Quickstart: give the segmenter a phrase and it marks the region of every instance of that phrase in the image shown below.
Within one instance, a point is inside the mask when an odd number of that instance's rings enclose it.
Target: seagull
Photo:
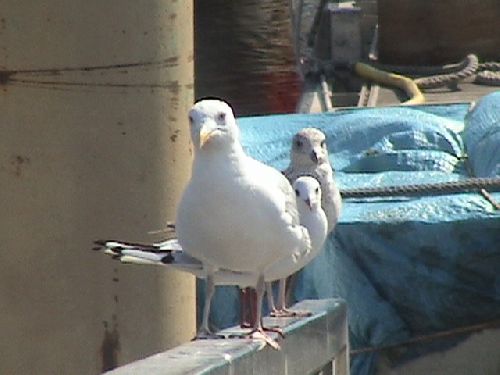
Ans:
[[[321,205],[321,199],[322,193],[320,184],[316,178],[309,176],[300,176],[292,183],[297,197],[297,202],[301,224],[308,229],[311,242],[311,251],[304,257],[300,261],[296,266],[297,271],[305,266],[318,255],[326,239],[328,231],[328,221],[325,213]],[[273,315],[282,317],[287,316],[310,315],[309,311],[305,313],[294,311],[290,311],[285,309],[286,291],[286,277],[277,277],[278,275],[273,274],[266,281],[267,294],[269,307],[271,308]],[[278,302],[280,309],[273,308],[274,302],[272,296],[271,281],[279,278],[279,293]],[[280,263],[272,268],[281,267]]]
[[[291,161],[289,167],[283,172],[287,179],[292,183],[303,176],[311,176],[318,180],[321,187],[321,206],[325,213],[328,221],[327,233],[331,233],[336,225],[340,214],[342,203],[340,192],[336,183],[333,177],[333,169],[329,161],[325,135],[321,130],[314,128],[303,128],[292,138],[291,155]],[[285,285],[286,281],[282,279],[279,284],[279,292],[278,307],[275,306],[272,291],[271,284],[267,285],[268,304],[271,310],[271,315],[283,317],[287,316],[310,315],[309,313],[294,312],[286,309],[285,296]]]
[[[300,219],[300,224],[308,229],[311,243],[311,250],[308,255],[300,260],[305,264],[314,258],[322,247],[326,238],[328,231],[328,221],[325,213],[321,205],[322,191],[319,183],[316,178],[309,176],[301,176],[294,181],[293,186],[297,199],[297,203]]]
[[[332,232],[338,221],[340,215],[342,203],[340,192],[333,176],[334,170],[330,164],[326,142],[326,136],[321,130],[314,128],[302,128],[293,138],[291,152],[291,161],[289,166],[283,173],[292,184],[299,177],[303,175],[309,175],[314,177],[320,182],[322,193],[322,199],[321,204],[328,220],[328,233]]]
[[[298,213],[300,218],[300,224],[306,228],[308,232],[312,251],[298,261],[291,257],[275,264],[265,272],[265,281],[272,281],[278,279],[292,271],[302,268],[318,254],[327,236],[327,218],[321,206],[321,191],[319,182],[313,177],[307,176],[300,176],[292,185],[296,196]],[[187,272],[201,279],[206,279],[207,275],[201,261],[186,254],[176,238],[151,244],[133,243],[113,240],[101,241],[95,241],[96,246],[95,250],[102,250],[114,259],[129,264],[157,265],[171,267],[181,271]],[[238,272],[225,269],[219,269],[212,275],[214,285],[236,285],[242,289],[254,285],[256,280],[249,272]],[[210,304],[206,303],[204,317],[202,324],[202,332],[198,335],[208,335],[209,331],[208,324],[208,319]]]
[[[265,282],[288,276],[299,269],[301,262],[311,251],[311,241],[308,229],[301,225],[294,188],[282,173],[246,155],[239,140],[239,130],[231,107],[224,100],[206,99],[196,103],[189,112],[191,139],[195,150],[191,178],[184,191],[178,207],[175,228],[179,245],[186,257],[199,261],[198,271],[207,283],[202,329],[208,331],[208,317],[214,289],[220,275],[243,275],[246,285],[255,288],[257,297],[254,325],[248,337],[263,340],[274,348],[279,348],[278,343],[268,336],[262,325],[262,303],[265,290]]]

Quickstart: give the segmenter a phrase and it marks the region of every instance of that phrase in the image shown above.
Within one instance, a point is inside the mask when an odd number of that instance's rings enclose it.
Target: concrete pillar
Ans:
[[[165,227],[166,220],[173,220],[178,199],[190,174],[191,154],[186,113],[193,101],[193,60],[192,1],[158,0],[77,0],[13,1],[0,2],[0,359],[0,374],[93,374],[172,347],[193,337],[195,330],[195,294],[193,277],[159,268],[120,265],[91,250],[93,239],[110,238],[153,241],[162,236],[147,233]]]

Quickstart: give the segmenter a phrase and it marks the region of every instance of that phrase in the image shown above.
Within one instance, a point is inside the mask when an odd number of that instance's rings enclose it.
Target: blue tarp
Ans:
[[[500,318],[500,213],[478,192],[442,196],[378,198],[345,200],[340,221],[321,254],[301,272],[295,291],[295,299],[341,297],[348,301],[351,345],[352,349],[398,344],[412,338]],[[460,180],[469,176],[498,176],[500,172],[500,91],[483,98],[470,113],[468,104],[345,110],[334,113],[305,115],[283,115],[243,118],[239,120],[243,145],[250,155],[279,169],[283,169],[289,164],[289,152],[292,136],[302,127],[317,127],[327,134],[331,161],[341,188],[370,187]],[[238,292],[234,287],[218,288],[214,298],[212,320],[219,328],[237,324],[239,311]],[[401,351],[391,357],[395,365],[429,350],[445,349],[451,342],[439,341]],[[351,372],[355,375],[374,374],[377,357],[375,353],[353,356]],[[492,195],[500,202],[500,192]]]

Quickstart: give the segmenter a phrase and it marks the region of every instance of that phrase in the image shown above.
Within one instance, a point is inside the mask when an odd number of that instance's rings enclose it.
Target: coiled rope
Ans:
[[[430,89],[445,86],[456,83],[475,76],[473,82],[481,84],[494,85],[500,85],[500,62],[486,62],[480,63],[477,55],[473,54],[468,54],[465,59],[458,63],[441,66],[403,66],[380,64],[373,64],[379,69],[412,76],[426,76],[414,79],[414,81],[420,89]]]
[[[414,80],[414,81],[420,89],[427,89],[436,88],[452,84],[461,81],[474,75],[478,69],[479,65],[479,61],[477,55],[471,54],[466,57],[465,62],[465,66],[460,70],[453,73],[433,75],[433,76],[418,78]]]
[[[473,80],[475,83],[495,86],[500,84],[500,63],[494,62],[479,63],[478,57],[473,54],[469,54],[464,60],[457,64],[446,65],[441,67],[419,66],[400,66],[376,64],[373,66],[358,62],[354,66],[354,71],[361,77],[365,79],[376,83],[401,89],[406,93],[409,99],[401,104],[406,105],[421,104],[425,103],[425,98],[421,90],[433,89],[445,86],[455,85],[462,81],[469,79]],[[413,79],[402,74],[417,76],[421,75],[430,74],[430,76],[422,77]]]
[[[476,76],[475,81],[477,83],[494,86],[500,86],[500,63],[493,62],[480,65],[480,69],[483,69],[483,71],[479,71]],[[482,65],[484,65],[484,70],[482,66]]]

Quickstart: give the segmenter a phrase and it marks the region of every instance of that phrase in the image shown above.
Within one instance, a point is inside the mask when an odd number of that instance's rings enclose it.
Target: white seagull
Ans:
[[[176,222],[176,230],[179,243],[187,254],[201,261],[206,272],[207,291],[206,304],[208,308],[214,289],[214,274],[219,270],[228,270],[252,275],[255,279],[254,285],[257,295],[256,316],[253,332],[270,342],[261,325],[262,301],[265,290],[265,274],[273,264],[291,259],[296,262],[308,254],[311,246],[308,232],[300,223],[294,191],[286,178],[278,171],[246,155],[239,140],[239,132],[233,112],[228,104],[219,100],[204,100],[195,104],[189,112],[191,136],[195,151],[191,178],[180,201]]]
[[[328,220],[328,233],[332,232],[337,223],[341,211],[342,201],[339,189],[333,177],[333,169],[329,160],[325,134],[321,130],[314,128],[304,128],[297,133],[293,138],[291,152],[291,161],[289,167],[283,172],[291,183],[304,174],[315,177],[320,182],[322,193],[322,199],[321,204]]]
[[[266,281],[285,277],[301,268],[301,260],[311,252],[311,242],[308,229],[301,225],[294,190],[282,173],[246,155],[239,140],[239,130],[232,110],[226,102],[213,100],[201,100],[193,106],[189,113],[191,137],[195,152],[191,178],[183,194],[177,211],[176,224],[177,237],[184,256],[201,262],[200,276],[206,278],[207,288],[202,329],[208,331],[208,319],[210,304],[217,278],[221,275],[244,275],[245,283],[255,288],[257,296],[256,313],[253,329],[249,336],[262,339],[274,347],[279,347],[276,342],[267,336],[261,323],[263,298]]]
[[[342,201],[339,189],[333,177],[333,169],[329,160],[325,134],[317,128],[303,128],[292,138],[291,155],[291,161],[289,167],[283,172],[290,182],[293,183],[302,176],[312,176],[318,181],[321,187],[321,206],[325,213],[328,221],[327,233],[332,232],[339,219],[342,203]],[[274,304],[271,285],[267,284],[268,303],[271,310],[271,314],[275,316],[285,316],[308,315],[308,313],[290,311],[286,309],[285,294],[285,280],[281,279],[279,286],[279,295],[277,308]],[[319,252],[320,249],[315,249]]]
[[[264,277],[266,281],[273,281],[288,275],[293,270],[297,270],[303,267],[317,255],[327,237],[327,218],[321,207],[321,191],[319,182],[315,178],[308,176],[301,176],[294,182],[293,187],[297,200],[297,207],[300,218],[300,224],[306,228],[309,234],[311,250],[306,256],[297,259],[290,257],[275,264],[267,270]],[[178,270],[190,273],[201,279],[207,279],[207,274],[201,261],[186,254],[175,237],[168,240],[152,244],[134,243],[113,240],[101,241],[96,241],[96,250],[102,250],[113,258],[123,263],[134,264],[156,265],[172,267]],[[212,275],[213,285],[236,285],[241,288],[255,286],[255,277],[249,272],[238,272],[225,269],[218,269]],[[208,324],[208,318],[210,310],[210,293],[207,293],[207,298],[205,302],[202,326],[198,336],[203,337],[210,334]]]

